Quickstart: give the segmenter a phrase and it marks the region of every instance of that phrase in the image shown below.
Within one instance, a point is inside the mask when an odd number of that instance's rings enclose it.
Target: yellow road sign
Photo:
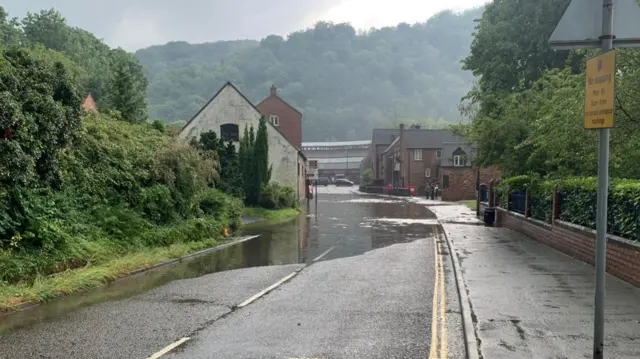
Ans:
[[[614,127],[615,95],[615,89],[616,55],[615,50],[612,50],[588,60],[586,68],[586,78],[585,111],[584,124],[586,129],[591,129],[610,128]]]

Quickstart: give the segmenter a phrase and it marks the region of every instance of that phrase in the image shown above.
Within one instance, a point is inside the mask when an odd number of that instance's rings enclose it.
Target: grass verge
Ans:
[[[301,212],[299,209],[289,208],[275,210],[271,210],[258,207],[244,207],[243,214],[250,217],[259,218],[263,219],[269,222],[282,222],[290,220],[298,216]]]
[[[218,242],[212,239],[193,242],[176,244],[166,247],[150,248],[122,256],[99,265],[80,268],[59,273],[54,276],[36,278],[32,284],[0,284],[0,312],[9,312],[18,310],[21,304],[33,302],[46,302],[70,294],[98,287],[127,276],[136,271],[147,269],[159,264],[188,255],[197,251],[217,246]]]
[[[476,211],[477,207],[477,202],[474,198],[474,200],[468,200],[460,201],[459,203],[463,204],[470,208],[471,210]]]

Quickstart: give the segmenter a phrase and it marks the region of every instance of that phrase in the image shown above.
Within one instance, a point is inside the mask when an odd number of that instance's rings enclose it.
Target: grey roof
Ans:
[[[377,145],[389,145],[398,137],[399,133],[399,129],[395,128],[396,129],[374,129],[373,132],[372,145],[376,146]]]
[[[433,149],[443,149],[444,153],[444,148],[446,143],[453,144],[464,143],[463,138],[454,134],[452,130],[415,129],[405,129],[404,134],[405,148],[412,149],[410,148]],[[396,138],[393,142],[391,142],[384,152],[388,151],[396,146],[400,138]]]
[[[461,142],[462,140],[459,136],[455,135],[452,130],[442,130],[420,129],[405,129],[404,134],[405,148],[425,148],[423,149],[431,148],[435,149],[439,148],[443,148],[443,143],[448,142]]]
[[[469,159],[473,159],[473,153],[472,148],[468,143],[462,142],[449,142],[443,143],[442,152],[442,157],[441,167],[450,167],[454,165],[452,160],[454,152],[459,148],[464,151]]]
[[[359,141],[344,141],[322,142],[302,142],[302,148],[309,147],[331,147],[352,146],[370,145],[372,140],[361,140]]]

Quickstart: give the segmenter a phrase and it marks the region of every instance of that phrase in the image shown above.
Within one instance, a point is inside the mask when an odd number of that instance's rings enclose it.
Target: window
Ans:
[[[239,129],[237,124],[229,123],[220,126],[220,136],[223,141],[239,141]]]
[[[277,127],[278,125],[279,127],[279,117],[275,115],[271,115],[270,117],[270,121],[273,125]]]
[[[430,169],[428,168],[426,169],[425,170],[425,177],[430,177]]]
[[[447,175],[443,175],[443,188],[449,188],[449,176]]]
[[[437,158],[441,158],[442,156],[442,152],[441,150],[437,150],[436,152],[436,156]]]
[[[456,167],[464,166],[464,161],[460,155],[455,155],[453,159],[454,165]]]
[[[417,149],[415,150],[414,151],[414,160],[417,161],[421,161],[422,159],[422,149]]]

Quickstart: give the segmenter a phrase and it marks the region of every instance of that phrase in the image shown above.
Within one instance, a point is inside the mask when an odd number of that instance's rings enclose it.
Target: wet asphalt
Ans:
[[[472,310],[480,354],[486,359],[529,359],[592,358],[595,280],[593,267],[563,254],[520,233],[508,229],[454,224],[443,224],[444,229],[453,244],[460,263]],[[607,274],[605,310],[605,358],[627,359],[640,358],[640,289]],[[449,207],[449,213],[456,213],[455,208]]]
[[[188,336],[189,341],[162,358],[424,358],[429,357],[434,289],[434,246],[444,244],[434,214],[423,205],[354,194],[350,189],[330,187],[321,189],[317,200],[309,204],[308,213],[289,223],[269,226],[259,223],[246,227],[243,234],[261,234],[259,238],[180,265],[122,281],[94,292],[68,298],[8,317],[0,318],[0,358],[146,358],[179,339]],[[464,352],[457,294],[448,253],[443,249],[445,279],[449,358],[463,358]],[[237,309],[238,304],[296,270],[299,274],[265,296],[245,307]]]

